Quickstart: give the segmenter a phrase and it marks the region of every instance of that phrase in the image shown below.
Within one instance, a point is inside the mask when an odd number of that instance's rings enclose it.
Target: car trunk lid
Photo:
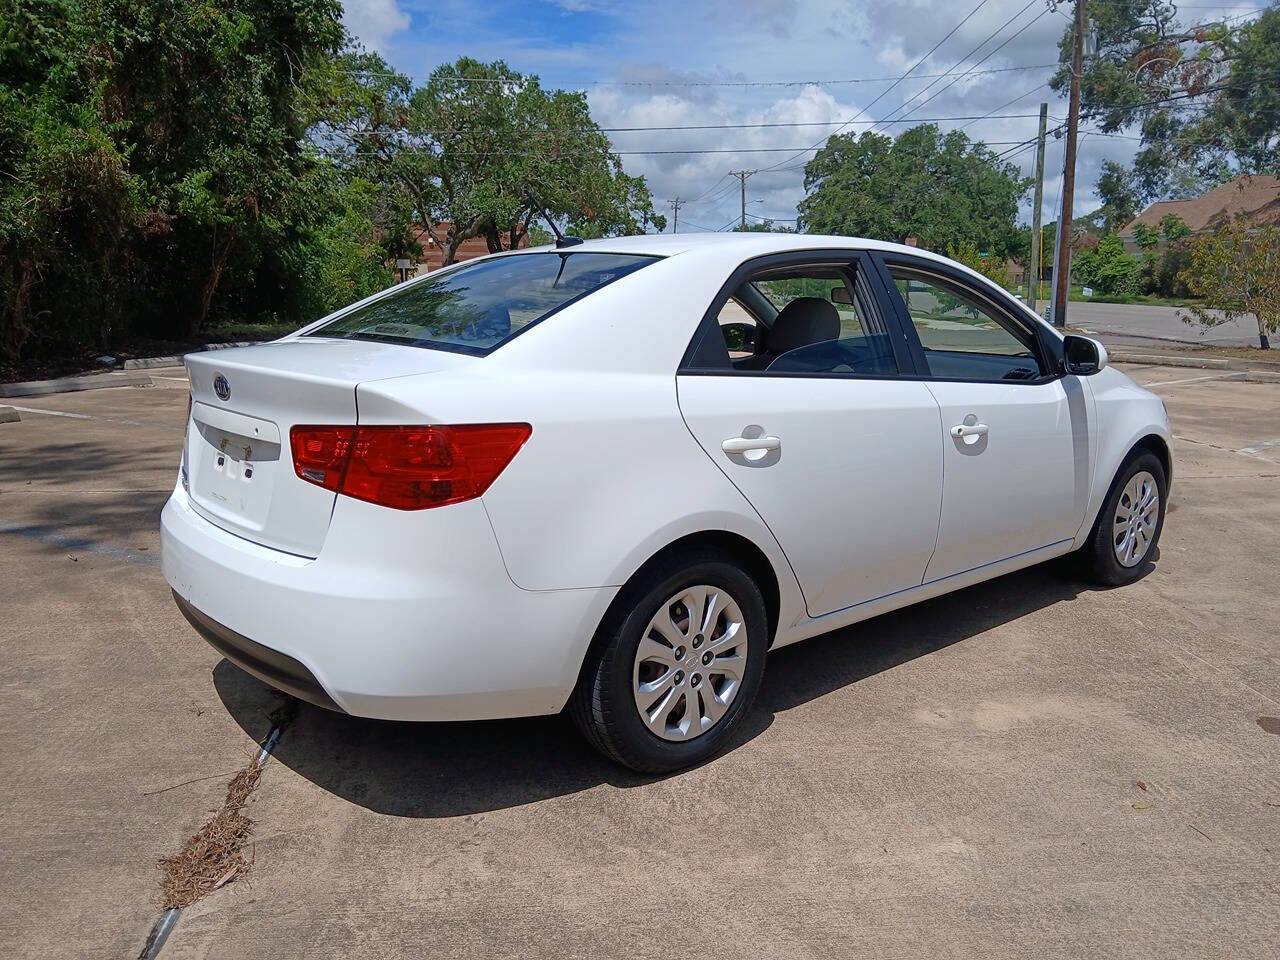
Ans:
[[[187,490],[194,509],[217,526],[259,544],[309,558],[318,556],[329,526],[336,493],[300,479],[294,469],[289,436],[294,425],[355,425],[358,421],[356,390],[360,383],[426,373],[477,361],[470,357],[434,350],[365,341],[302,338],[247,347],[192,354],[185,358],[191,381],[192,406],[184,453]]]

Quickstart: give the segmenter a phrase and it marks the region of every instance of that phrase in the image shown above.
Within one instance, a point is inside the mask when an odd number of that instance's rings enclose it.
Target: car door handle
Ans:
[[[989,426],[983,423],[977,423],[975,424],[962,424],[953,426],[950,431],[952,437],[957,438],[964,438],[974,436],[984,436],[988,434],[989,430]]]
[[[740,436],[724,440],[722,444],[723,451],[728,454],[742,454],[755,451],[774,451],[781,448],[781,439],[774,436],[763,436],[755,438],[746,438]]]

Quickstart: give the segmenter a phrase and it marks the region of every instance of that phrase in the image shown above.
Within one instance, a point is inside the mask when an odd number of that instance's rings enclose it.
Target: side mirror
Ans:
[[[1105,347],[1096,339],[1075,335],[1067,335],[1063,340],[1064,359],[1066,373],[1079,376],[1089,376],[1097,373],[1107,366],[1108,356]]]
[[[730,352],[741,352],[754,353],[756,345],[757,329],[756,324],[745,322],[731,322],[733,323],[722,324],[720,328],[727,348]]]
[[[830,294],[831,302],[846,305],[852,305],[853,301],[846,286],[839,286],[831,289]]]

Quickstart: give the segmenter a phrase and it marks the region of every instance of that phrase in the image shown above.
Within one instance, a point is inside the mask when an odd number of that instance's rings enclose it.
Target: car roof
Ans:
[[[624,253],[642,255],[671,256],[686,252],[719,248],[733,247],[747,256],[798,250],[827,249],[871,250],[912,254],[926,259],[943,260],[947,259],[931,252],[906,245],[858,237],[810,234],[747,232],[718,233],[648,234],[589,240],[564,249],[575,252]],[[527,249],[542,250],[551,247],[535,247]]]

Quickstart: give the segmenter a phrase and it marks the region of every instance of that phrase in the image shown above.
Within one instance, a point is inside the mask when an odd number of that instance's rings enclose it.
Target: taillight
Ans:
[[[296,426],[291,429],[290,437],[295,470],[300,478],[333,491],[340,490],[344,470],[347,465],[356,427]]]
[[[296,473],[303,479],[354,498],[399,509],[421,509],[465,501],[482,495],[516,455],[533,430],[527,423],[444,426],[361,426],[357,427],[293,426],[290,435]]]

